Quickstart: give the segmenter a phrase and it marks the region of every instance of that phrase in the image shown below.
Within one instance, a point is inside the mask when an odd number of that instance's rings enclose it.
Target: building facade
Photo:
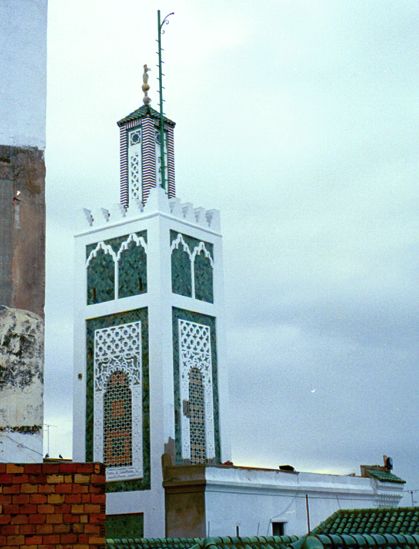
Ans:
[[[44,153],[45,147],[47,0],[1,0],[0,5],[0,49],[2,56],[0,67],[0,309],[0,462],[36,462],[42,460],[44,302],[45,286],[45,172]]]

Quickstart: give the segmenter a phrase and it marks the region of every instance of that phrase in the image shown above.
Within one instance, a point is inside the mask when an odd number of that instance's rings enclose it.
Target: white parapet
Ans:
[[[127,209],[119,203],[110,208],[101,208],[93,210],[83,208],[82,223],[78,228],[82,233],[86,228],[86,224],[95,229],[101,228],[107,225],[140,218],[157,212],[171,216],[195,225],[198,227],[203,227],[217,233],[220,233],[220,218],[219,211],[215,209],[206,209],[202,207],[195,207],[192,203],[188,202],[182,203],[179,198],[171,198],[170,200],[164,190],[160,187],[155,187],[151,191],[147,202],[144,207],[140,201],[131,202]]]

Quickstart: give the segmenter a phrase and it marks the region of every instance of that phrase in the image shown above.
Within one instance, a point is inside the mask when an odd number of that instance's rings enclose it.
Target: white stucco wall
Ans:
[[[377,482],[373,479],[349,476],[309,473],[287,473],[274,470],[243,468],[227,468],[207,467],[205,475],[206,479],[205,498],[207,536],[235,536],[238,525],[240,536],[272,535],[272,522],[285,522],[285,535],[302,535],[307,533],[306,493],[308,497],[311,530],[338,509],[360,508],[385,506],[397,506],[402,495],[403,485]]]
[[[45,149],[46,86],[47,0],[0,0],[0,50],[1,54],[0,73],[0,145],[23,146],[31,146]]]

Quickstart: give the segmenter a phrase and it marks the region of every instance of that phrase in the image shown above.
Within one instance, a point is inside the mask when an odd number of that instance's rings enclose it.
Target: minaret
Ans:
[[[143,78],[144,105],[118,122],[121,134],[121,204],[113,209],[85,210],[86,223],[76,236],[74,382],[74,460],[103,461],[107,467],[107,513],[116,529],[131,520],[137,536],[164,537],[166,523],[162,463],[185,464],[219,464],[231,458],[227,423],[228,390],[223,338],[224,327],[222,247],[218,211],[194,207],[175,198],[173,133],[175,124],[164,116],[164,130],[167,143],[167,186],[159,175],[159,134],[161,114],[149,107],[146,65]]]
[[[163,116],[164,140],[163,148],[164,152],[164,185],[162,185],[161,156],[161,115],[150,106],[150,99],[148,95],[148,67],[144,64],[143,84],[142,88],[144,92],[143,106],[126,116],[117,123],[120,129],[120,201],[123,206],[127,207],[130,203],[145,204],[152,188],[158,186],[163,186],[169,198],[175,197],[174,139],[174,131],[175,123]]]

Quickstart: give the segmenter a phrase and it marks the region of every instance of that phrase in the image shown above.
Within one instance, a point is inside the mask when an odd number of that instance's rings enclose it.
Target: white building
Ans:
[[[161,186],[158,112],[145,105],[118,122],[121,134],[121,205],[111,210],[85,211],[87,222],[76,236],[74,414],[74,460],[105,461],[108,481],[107,512],[114,531],[127,538],[128,532],[147,537],[227,535],[265,535],[282,530],[292,535],[307,532],[307,495],[313,526],[341,507],[366,507],[397,504],[401,496],[401,484],[390,477],[384,482],[371,478],[303,473],[232,466],[230,459],[227,366],[224,360],[223,287],[222,246],[218,212],[182,203],[175,196],[173,132],[175,123],[165,118],[165,157],[167,185]]]

